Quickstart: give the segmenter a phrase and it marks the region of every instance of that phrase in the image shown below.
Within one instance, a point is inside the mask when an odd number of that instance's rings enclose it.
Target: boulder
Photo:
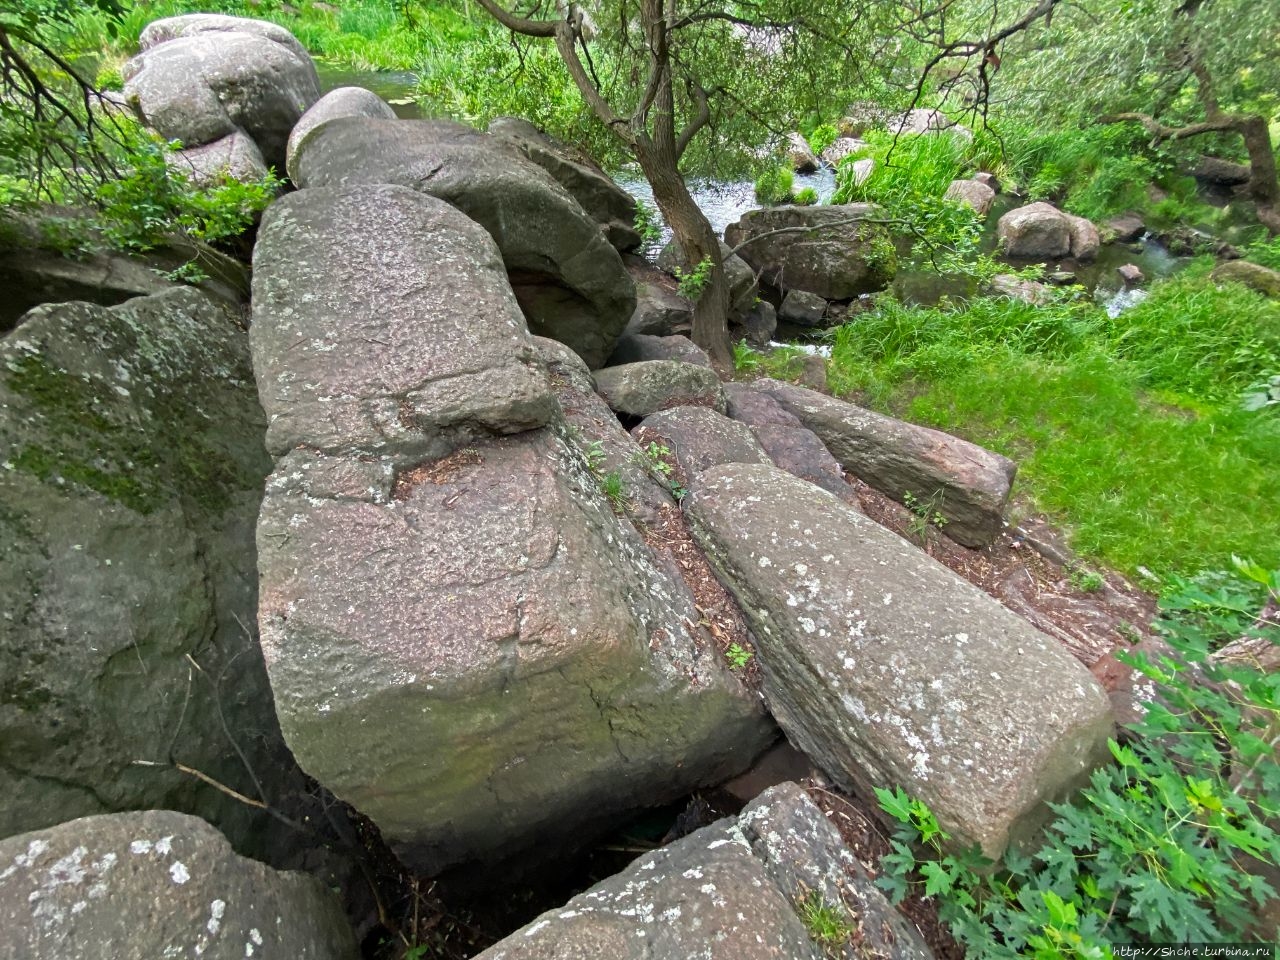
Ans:
[[[243,131],[237,130],[227,136],[206,145],[181,149],[166,155],[166,161],[170,167],[186,176],[196,187],[207,188],[217,186],[227,178],[246,183],[259,181],[268,174],[268,167],[256,143]]]
[[[442,456],[458,446],[493,433],[514,433],[542,426],[554,417],[555,402],[509,286],[501,256],[491,237],[477,224],[440,200],[395,185],[303,189],[276,202],[264,216],[254,254],[252,345],[261,401],[268,417],[267,446],[277,457],[299,446],[332,453],[376,451],[417,459]]]
[[[1001,217],[998,224],[998,234],[1008,256],[1025,259],[1058,259],[1069,255],[1071,244],[1071,227],[1069,221],[1057,208],[1046,202],[1036,202],[1010,211]]]
[[[738,323],[742,328],[747,341],[755,347],[765,347],[772,341],[777,329],[777,316],[775,307],[767,301],[758,300],[749,312],[739,319]]]
[[[1106,756],[1112,720],[1106,692],[1062,646],[903,539],[814,486],[771,466],[732,465],[713,468],[697,476],[685,505],[694,536],[753,624],[769,706],[788,736],[844,788],[868,796],[872,787],[900,786],[926,802],[959,846],[977,843],[987,857],[998,858],[1009,843],[1027,839],[1048,813],[1043,801],[1059,799]]]
[[[626,334],[665,336],[671,335],[681,328],[687,329],[692,325],[693,307],[688,301],[658,282],[636,280],[636,307],[625,330]]]
[[[858,502],[853,489],[846,481],[841,467],[816,434],[806,427],[776,399],[753,384],[727,383],[723,386],[727,397],[728,416],[746,424],[775,465],[792,474],[815,484],[854,505]]]
[[[1001,184],[997,176],[993,173],[985,171],[981,171],[973,175],[972,180],[989,187],[993,192],[997,194],[1001,192]]]
[[[1035,305],[1042,305],[1050,300],[1051,294],[1046,284],[1011,274],[999,274],[992,277],[988,286],[989,291],[992,295],[1001,296]]]
[[[1068,223],[1070,242],[1070,254],[1072,258],[1081,261],[1090,261],[1096,258],[1101,245],[1100,234],[1098,229],[1092,222],[1085,218],[1064,213]]]
[[[991,186],[975,179],[958,179],[952,181],[945,194],[945,198],[971,207],[979,217],[985,217],[994,201],[995,191]]]
[[[544,169],[572,195],[589,215],[599,223],[610,243],[620,250],[635,250],[641,245],[642,237],[635,228],[636,200],[618,185],[588,156],[549,136],[527,120],[511,117],[499,117],[489,123],[488,132],[510,144],[524,156]]]
[[[708,638],[693,633],[699,616],[684,585],[663,573],[633,527],[612,513],[583,455],[550,428],[461,447],[448,457],[392,470],[384,459],[329,457],[301,449],[281,459],[267,486],[258,532],[262,587],[259,623],[281,725],[302,768],[370,818],[404,863],[429,874],[461,861],[515,856],[534,845],[571,847],[597,836],[637,809],[660,805],[739,772],[772,740],[773,729],[754,696],[731,675]]]
[[[778,311],[779,319],[790,324],[807,327],[822,327],[827,308],[827,301],[818,295],[794,289],[787,292]]]
[[[1127,214],[1109,219],[1105,225],[1108,235],[1117,242],[1131,243],[1140,239],[1146,232],[1146,226],[1142,218],[1134,214]]]
[[[892,117],[887,120],[887,127],[890,133],[897,134],[919,135],[946,132],[966,140],[972,140],[973,134],[968,128],[953,121],[940,111],[918,108],[909,110],[896,117]]]
[[[1203,156],[1192,171],[1194,178],[1213,184],[1225,186],[1243,186],[1251,181],[1250,167],[1246,164],[1242,164],[1211,156]]]
[[[805,137],[796,131],[787,135],[786,145],[787,161],[794,171],[800,173],[815,173],[820,167],[819,161]]]
[[[879,491],[901,502],[909,492],[922,503],[937,497],[937,508],[947,520],[944,533],[964,546],[983,547],[998,535],[1017,466],[1002,456],[942,432],[896,420],[798,386],[770,380],[756,381],[756,387],[774,397],[820,438],[842,467]]]
[[[81,302],[36,307],[0,346],[0,610],[0,837],[94,814],[160,806],[194,813],[219,826],[240,849],[268,856],[277,842],[297,847],[296,836],[280,836],[271,817],[173,768],[174,759],[248,796],[259,797],[247,763],[272,798],[302,785],[279,734],[254,629],[257,591],[253,530],[270,461],[263,444],[265,424],[255,393],[242,315],[188,287],[105,307]],[[245,753],[243,764],[228,737]]]
[[[593,368],[604,363],[635,309],[635,289],[618,253],[601,234],[599,226],[548,173],[490,136],[450,122],[347,117],[325,122],[299,144],[294,156],[295,180],[302,187],[365,183],[404,185],[449,203],[488,230],[500,250],[512,286],[533,333],[566,343]]]
[[[834,168],[839,166],[841,161],[866,149],[868,145],[862,140],[852,137],[840,137],[822,151],[820,158],[824,163]]]
[[[220,28],[184,33],[143,50],[125,65],[125,96],[145,123],[166,139],[177,139],[187,148],[208,144],[242,130],[255,141],[267,166],[284,169],[288,136],[301,115],[320,97],[315,68],[308,56],[300,56],[291,46],[255,32]]]
[[[849,105],[837,126],[842,137],[860,137],[869,130],[883,125],[890,115],[886,109],[872,101],[860,101]]]
[[[668,336],[652,336],[640,334],[625,334],[619,340],[607,365],[614,366],[648,360],[675,360],[710,367],[711,363],[707,354],[687,337],[678,335]]]
[[[752,269],[759,271],[765,281],[780,290],[802,290],[830,300],[850,299],[861,293],[884,289],[896,271],[896,253],[883,226],[862,222],[877,209],[868,204],[811,207],[784,206],[751,211],[725,229],[725,237]]]
[[[769,458],[748,427],[707,407],[682,406],[663,410],[646,417],[631,433],[642,443],[656,442],[670,449],[685,477],[692,477],[709,467],[729,463],[770,463]]]
[[[752,308],[759,292],[755,274],[752,269],[744,259],[733,252],[728,244],[721,242],[720,247],[730,293],[730,318],[742,316]],[[659,268],[675,277],[680,272],[688,272],[690,267],[677,241],[673,239],[660,252],[656,262]]]
[[[1212,279],[1219,282],[1228,281],[1239,283],[1267,297],[1280,298],[1280,272],[1245,260],[1232,260],[1218,264],[1211,274]]]
[[[595,375],[598,392],[615,412],[628,416],[643,418],[666,408],[686,405],[709,406],[722,413],[726,407],[720,380],[713,370],[704,366],[675,360],[650,360],[596,370]]]
[[[210,33],[216,34],[230,32],[250,34],[280,44],[300,60],[311,64],[310,54],[288,29],[272,22],[220,14],[193,13],[154,20],[144,28],[139,37],[139,51],[145,51],[178,38]]]
[[[1144,282],[1145,277],[1140,267],[1135,264],[1124,264],[1117,268],[1117,273],[1125,287],[1132,287],[1137,286]]]
[[[364,88],[355,86],[346,86],[331,90],[314,103],[302,116],[291,130],[287,143],[286,168],[291,179],[296,179],[294,157],[304,138],[324,122],[343,117],[362,117],[392,120],[397,119],[394,110],[378,95]]]
[[[858,159],[843,165],[843,169],[853,186],[860,186],[866,182],[875,171],[876,160],[869,158]]]
[[[355,936],[337,900],[318,879],[301,873],[281,872],[235,854],[224,836],[200,818],[166,811],[144,811],[87,817],[0,841],[0,956],[30,960],[153,960],[182,957],[222,960],[280,956],[310,960],[356,960],[359,956]]]
[[[789,783],[767,790],[736,819],[723,819],[636,860],[629,868],[541,916],[479,955],[476,960],[560,960],[572,957],[610,957],[619,960],[683,960],[693,955],[710,960],[822,960],[826,957],[878,956],[893,960],[928,960],[932,956],[912,927],[887,902],[825,816],[797,785]],[[858,932],[845,945],[831,945],[832,954],[813,941],[799,914],[803,902],[814,894]]]

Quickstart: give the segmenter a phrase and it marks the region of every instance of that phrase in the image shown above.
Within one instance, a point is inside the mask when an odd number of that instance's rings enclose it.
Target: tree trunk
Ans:
[[[681,248],[690,272],[705,259],[710,259],[712,268],[709,281],[694,304],[692,341],[707,352],[717,372],[725,376],[733,371],[733,358],[728,329],[730,294],[718,237],[704,214],[694,201],[679,171],[676,158],[650,145],[637,144],[634,151],[653,192],[654,198]]]
[[[1249,185],[1250,195],[1257,202],[1259,219],[1273,235],[1280,233],[1280,182],[1278,178],[1276,161],[1266,120],[1259,116],[1250,115],[1242,118],[1239,127],[1249,158],[1251,176]]]

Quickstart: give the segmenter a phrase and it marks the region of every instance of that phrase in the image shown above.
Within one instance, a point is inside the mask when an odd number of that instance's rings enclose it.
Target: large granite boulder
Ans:
[[[945,534],[965,546],[980,547],[990,543],[1000,531],[1017,464],[999,455],[945,433],[891,418],[798,386],[770,380],[756,381],[756,388],[771,395],[817,435],[843,468],[886,495],[902,503],[909,492],[918,502],[933,502],[946,519]]]
[[[401,186],[357,185],[303,190],[280,199],[265,214],[255,249],[252,342],[260,395],[268,420],[267,445],[277,457],[299,446],[337,453],[375,451],[413,458],[438,457],[471,440],[494,433],[514,433],[542,426],[554,416],[555,403],[508,285],[498,249],[486,231],[448,204]]]
[[[139,50],[144,51],[178,38],[210,33],[217,34],[230,32],[245,33],[269,40],[284,47],[301,60],[310,63],[310,54],[288,29],[272,22],[221,14],[193,13],[154,20],[144,28],[139,37]]]
[[[320,95],[317,75],[310,57],[283,28],[255,21],[209,15],[173,18],[184,22],[170,28],[160,21],[152,25],[146,47],[124,67],[126,98],[146,124],[165,138],[179,140],[187,148],[205,145],[242,130],[255,141],[267,165],[284,170],[287,140],[295,123]]]
[[[294,157],[302,141],[308,134],[327,121],[343,117],[364,117],[396,120],[396,114],[389,104],[376,94],[364,88],[355,86],[346,86],[331,90],[314,103],[302,116],[294,126],[287,141],[286,168],[291,179],[296,179]]]
[[[266,815],[174,768],[177,761],[255,799],[260,795],[233,742],[274,800],[302,781],[280,739],[256,637],[257,580],[253,534],[264,478],[270,469],[241,314],[186,287],[107,308],[78,302],[35,308],[0,346],[0,610],[0,837],[87,815],[162,806],[198,814],[218,826],[241,848],[260,852],[280,838]]]
[[[300,960],[355,960],[359,955],[354,935],[336,899],[318,879],[304,874],[278,871],[235,854],[224,836],[200,818],[167,811],[148,811],[87,817],[0,841],[0,957],[27,960],[150,960],[193,957],[209,960],[284,957]]]
[[[972,208],[978,217],[985,217],[992,205],[996,194],[994,189],[989,185],[974,179],[957,179],[950,183],[945,194],[945,199],[964,204]]]
[[[726,669],[712,643],[689,632],[699,616],[683,585],[662,573],[636,531],[612,512],[581,453],[547,428],[461,448],[448,457],[393,471],[382,461],[326,457],[301,450],[282,459],[268,485],[259,526],[262,642],[284,734],[304,770],[373,820],[402,859],[427,873],[466,859],[506,857],[538,844],[583,843],[636,809],[662,804],[742,770],[772,738],[772,728],[754,698]]]
[[[869,795],[871,787],[900,786],[926,802],[960,845],[979,844],[986,855],[998,858],[1009,842],[1026,838],[1043,820],[1043,800],[1060,798],[1104,756],[1112,721],[1106,693],[1065,648],[907,542],[822,490],[771,466],[729,465],[708,470],[693,480],[693,493],[685,502],[694,535],[752,623],[771,710],[791,739],[845,788]]]
[[[582,843],[629,811],[663,803],[741,769],[771,738],[774,727],[696,628],[698,616],[685,586],[663,573],[631,524],[615,515],[598,484],[583,443],[562,426],[546,366],[566,398],[592,388],[586,366],[544,345],[542,361],[525,330],[494,243],[483,229],[443,202],[394,185],[304,189],[269,210],[256,251],[253,344],[257,379],[271,425],[267,444],[278,457],[259,519],[262,643],[284,734],[304,770],[373,820],[405,862],[431,873],[457,861],[513,855],[538,843]]]
[[[725,383],[728,416],[747,425],[774,464],[792,474],[815,484],[852,504],[856,504],[856,495],[845,479],[840,465],[816,434],[810,430],[775,398],[750,383]]]
[[[876,208],[868,204],[809,207],[785,206],[750,211],[725,230],[726,241],[767,283],[780,290],[801,290],[831,300],[843,300],[885,288],[896,272],[896,254],[884,226],[865,221],[876,214]]]
[[[692,323],[693,308],[690,302],[655,280],[636,277],[636,306],[625,332],[629,334],[668,336],[680,330],[688,330]]]
[[[676,360],[652,360],[629,363],[595,371],[597,390],[615,412],[631,417],[646,417],[663,409],[685,405],[709,406],[723,413],[725,402],[720,380],[712,368]]]
[[[1012,258],[1052,260],[1070,256],[1079,260],[1092,260],[1100,248],[1100,233],[1090,221],[1063,212],[1047,202],[1036,202],[1010,211],[1001,217],[998,226],[998,234],[1007,255]]]
[[[708,407],[682,406],[659,411],[645,418],[632,432],[642,443],[655,442],[668,447],[686,477],[691,477],[710,467],[728,463],[770,463],[769,458],[747,426]]]
[[[740,317],[750,310],[757,299],[759,290],[755,274],[746,261],[734,253],[728,245],[722,241],[720,247],[730,298],[730,319]],[[690,272],[690,265],[678,242],[673,239],[658,253],[657,266],[662,270],[674,276]]]
[[[209,144],[181,149],[166,154],[166,161],[170,167],[184,175],[196,186],[206,188],[218,186],[227,178],[244,182],[259,181],[268,174],[268,167],[256,143],[244,131],[236,130],[230,134]]]
[[[724,819],[637,860],[629,868],[543,915],[479,955],[478,960],[561,960],[608,957],[618,960],[686,960],[693,955],[708,960],[816,960],[872,956],[893,960],[928,960],[933,956],[912,927],[890,906],[824,815],[798,786],[788,783],[769,789],[734,819]],[[833,915],[843,915],[851,934],[845,943],[814,943],[800,915],[804,901],[816,896]]]
[[[599,223],[610,243],[620,250],[633,250],[641,246],[642,238],[635,228],[636,200],[620,187],[588,156],[549,136],[527,120],[511,117],[499,117],[489,123],[488,131],[497,138],[510,144],[524,156],[544,169],[574,197],[588,214]]]
[[[500,251],[512,286],[533,333],[561,341],[576,351],[593,368],[604,363],[635,309],[635,287],[618,254],[602,234],[596,221],[545,171],[491,136],[448,121],[419,121],[350,117],[331,120],[311,132],[295,150],[293,161],[295,180],[301,188],[353,184],[399,184],[445,201],[490,231]]]

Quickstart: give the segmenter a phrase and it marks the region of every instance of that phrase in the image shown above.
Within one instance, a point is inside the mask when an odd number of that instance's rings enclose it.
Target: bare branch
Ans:
[[[550,38],[555,36],[559,25],[558,21],[540,20],[520,17],[509,11],[494,0],[478,0],[479,4],[505,27],[513,32],[532,37]]]
[[[683,156],[693,138],[710,122],[711,114],[707,91],[700,85],[692,82],[690,92],[696,107],[696,111],[694,115],[688,122],[677,138],[675,146],[675,154],[677,161]]]

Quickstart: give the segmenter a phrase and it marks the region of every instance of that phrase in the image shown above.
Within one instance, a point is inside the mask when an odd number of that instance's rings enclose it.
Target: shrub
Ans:
[[[806,187],[799,191],[794,198],[794,203],[803,206],[814,205],[818,203],[818,195],[815,189],[811,187]]]
[[[1110,742],[1115,764],[1098,769],[1075,804],[1058,804],[1041,846],[1029,855],[1010,852],[995,871],[974,852],[950,852],[947,837],[925,805],[896,790],[876,790],[882,808],[900,823],[880,883],[896,901],[914,889],[939,899],[940,915],[974,960],[1032,953],[1038,958],[1110,958],[1113,944],[1245,940],[1255,907],[1277,894],[1251,867],[1257,861],[1280,863],[1280,838],[1269,822],[1280,803],[1280,768],[1273,760],[1280,734],[1280,676],[1241,661],[1214,661],[1211,651],[1244,635],[1264,645],[1280,643],[1273,605],[1270,619],[1258,617],[1264,601],[1280,602],[1280,574],[1236,559],[1234,574],[1172,582],[1161,605],[1164,616],[1157,626],[1173,652],[1158,659],[1121,655],[1158,687],[1143,719],[1132,726],[1127,743]]]
[[[818,156],[839,138],[839,132],[836,124],[824,123],[814,128],[807,138],[808,143],[814,154]]]
[[[790,169],[778,166],[765,171],[755,181],[754,190],[757,201],[766,205],[776,205],[791,202],[794,183],[794,174]]]

